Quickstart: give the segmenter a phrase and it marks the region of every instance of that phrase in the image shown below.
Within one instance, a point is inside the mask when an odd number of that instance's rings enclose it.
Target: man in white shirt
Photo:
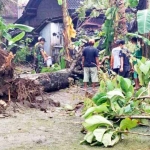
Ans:
[[[121,65],[120,62],[120,56],[119,56],[121,49],[119,45],[119,41],[117,41],[117,45],[118,45],[116,48],[112,49],[111,60],[111,65],[110,63],[111,68],[114,72],[118,74],[119,73],[120,65]]]

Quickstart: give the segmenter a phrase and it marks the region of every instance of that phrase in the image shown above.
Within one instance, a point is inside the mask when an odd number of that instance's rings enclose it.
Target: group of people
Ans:
[[[132,45],[133,43],[134,50],[135,51],[131,52],[125,47],[125,42],[126,41],[122,40],[117,41],[117,44],[118,46],[112,50],[111,58],[111,62],[110,65],[112,70],[116,73],[125,78],[129,78],[129,73],[132,72],[133,72],[133,76],[135,83],[135,89],[139,89],[140,87],[138,76],[137,72],[134,70],[134,66],[137,62],[137,59],[142,59],[142,51],[141,47],[138,43],[138,39],[135,37],[134,36],[131,40]],[[136,60],[131,63],[130,62],[130,57],[132,54],[136,59]]]
[[[129,73],[133,71],[133,75],[135,83],[135,89],[139,89],[140,86],[138,78],[138,74],[134,70],[134,66],[137,62],[137,60],[132,63],[130,63],[130,60],[131,52],[126,48],[124,40],[120,40],[116,41],[117,46],[116,47],[112,49],[111,56],[112,57],[107,57],[105,58],[110,58],[110,68],[117,74],[125,78],[129,78]],[[98,82],[98,70],[100,67],[100,65],[98,53],[98,49],[94,48],[94,46],[93,46],[95,41],[92,39],[90,39],[89,42],[89,46],[88,46],[83,49],[82,60],[82,65],[84,69],[84,89],[87,90],[87,83],[88,83],[90,78],[91,78],[93,90],[95,90],[95,83]],[[135,37],[134,36],[131,40],[131,41],[135,48],[133,53],[132,54],[135,58],[140,59],[142,58],[142,50],[139,44],[138,43],[138,39]]]

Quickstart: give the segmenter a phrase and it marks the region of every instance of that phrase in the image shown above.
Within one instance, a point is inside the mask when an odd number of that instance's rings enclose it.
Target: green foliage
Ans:
[[[59,64],[55,64],[53,65],[49,68],[47,67],[43,67],[41,71],[41,73],[51,72],[55,72],[61,70],[61,66],[57,65]]]
[[[104,75],[101,78],[101,83],[103,82],[104,91],[102,88],[99,88],[103,90],[95,94],[92,99],[96,106],[93,106],[87,110],[83,116],[85,120],[83,124],[83,125],[87,132],[86,136],[84,138],[84,142],[86,142],[92,145],[103,145],[106,147],[112,146],[119,142],[121,139],[121,135],[124,133],[128,133],[129,130],[138,126],[141,120],[131,119],[128,117],[117,122],[113,121],[116,117],[136,115],[143,113],[150,114],[150,105],[148,100],[146,101],[139,101],[138,99],[142,96],[146,96],[147,94],[147,88],[142,87],[137,91],[135,92],[130,80],[119,76],[111,77]],[[146,60],[142,60],[142,62],[146,62]],[[105,81],[109,81],[108,83]]]
[[[11,45],[22,39],[25,35],[25,32],[22,32],[20,33],[16,36],[14,38],[10,39],[9,44]]]
[[[27,47],[23,47],[25,48],[22,48],[16,52],[16,57],[15,55],[14,62],[17,63],[21,63],[26,61],[26,56],[30,54],[29,49]]]
[[[57,0],[59,5],[62,5],[62,0]]]
[[[125,0],[127,4],[125,5],[132,7],[137,7],[137,6],[139,2],[139,0]]]
[[[131,37],[136,37],[142,39],[145,44],[150,45],[150,43],[149,39],[148,39],[143,36],[136,33],[127,33],[127,38],[128,36]]]
[[[20,24],[14,24],[10,26],[14,29],[20,29],[22,31],[28,32],[32,32],[34,28],[26,25]]]
[[[120,129],[123,130],[129,130],[137,126],[138,126],[138,120],[134,119],[132,120],[129,118],[125,118],[125,119],[121,121],[120,125]]]
[[[99,127],[106,127],[104,126],[108,127],[112,127],[114,125],[112,123],[105,118],[99,115],[94,115],[90,117],[84,120],[86,121],[83,123],[84,128],[89,131],[93,131]]]
[[[105,12],[105,9],[109,7],[109,0],[104,0],[100,1],[94,0],[84,0],[81,4],[81,5],[77,11],[79,15],[78,15],[81,20],[83,20],[86,16],[86,11],[90,9],[91,10],[93,10],[90,15],[91,17],[95,17],[99,16],[102,12],[104,10]]]
[[[17,24],[11,24],[7,25],[5,24],[3,19],[1,17],[0,20],[0,41],[3,36],[5,38],[12,43],[9,44],[12,44],[20,40],[24,37],[25,33],[26,32],[30,32],[34,29],[33,28],[25,25]],[[16,28],[22,30],[20,31],[25,31],[19,34],[15,37],[12,38],[10,34],[9,35],[9,30],[16,29]]]
[[[92,115],[98,113],[104,113],[108,112],[107,104],[105,103],[99,106],[90,107],[82,117],[86,119],[87,118],[88,118]]]
[[[146,61],[138,60],[137,61],[137,62],[134,66],[135,71],[137,72],[140,83],[140,85],[145,86],[147,86],[150,81],[150,61],[144,58],[142,59]]]
[[[60,64],[61,69],[67,68],[66,67],[66,62],[64,57],[61,57]]]
[[[99,115],[94,115],[86,119],[85,120],[84,124],[83,124],[86,130],[88,131],[84,138],[84,141],[82,142],[86,142],[92,145],[92,144],[97,145],[102,145],[102,144],[106,147],[115,145],[121,138],[121,134],[116,130],[115,132],[114,128],[113,130],[114,126],[111,121],[110,121],[103,117]]]
[[[80,8],[77,11],[79,15],[79,17],[82,21],[83,20],[88,16],[86,16],[86,11],[90,9],[91,10],[92,10],[90,15],[88,17],[98,17],[101,13],[105,14],[106,18],[105,23],[103,24],[101,33],[105,33],[103,35],[101,34],[98,35],[105,37],[105,41],[102,47],[106,47],[106,55],[110,53],[110,47],[112,40],[113,42],[114,36],[114,24],[117,8],[115,6],[111,7],[110,8],[109,0],[104,0],[100,1],[94,0],[85,0],[82,4]]]
[[[141,10],[137,12],[137,17],[138,27],[138,31],[140,34],[144,34],[149,33],[150,29],[149,27],[150,25],[150,18],[149,20],[150,16],[150,10],[148,9],[144,10]]]
[[[85,98],[84,100],[84,104],[83,113],[84,113],[90,108],[96,106],[94,102],[89,98]]]

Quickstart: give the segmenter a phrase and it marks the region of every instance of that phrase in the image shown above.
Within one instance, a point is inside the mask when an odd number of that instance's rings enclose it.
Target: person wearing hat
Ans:
[[[89,78],[91,78],[93,90],[95,90],[95,83],[99,82],[98,81],[98,76],[99,62],[98,53],[98,49],[94,48],[93,46],[95,42],[95,40],[91,39],[90,39],[88,43],[90,45],[88,46],[83,49],[82,58],[82,66],[84,70],[84,81],[83,79],[84,85],[84,89],[87,90],[87,83],[89,82]]]
[[[42,68],[44,67],[44,63],[45,63],[48,57],[48,56],[44,50],[44,48],[45,38],[40,38],[39,42],[37,42],[39,43],[35,45],[35,57],[34,55],[35,59],[35,71],[38,73],[40,73]]]

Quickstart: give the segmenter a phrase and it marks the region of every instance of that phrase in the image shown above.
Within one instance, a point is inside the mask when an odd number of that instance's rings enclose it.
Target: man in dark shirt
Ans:
[[[82,65],[84,69],[84,87],[86,91],[87,89],[87,82],[89,82],[89,78],[91,77],[93,90],[95,90],[95,83],[98,82],[98,71],[97,73],[99,66],[98,51],[97,49],[93,47],[93,46],[95,42],[92,38],[90,41],[89,39],[89,46],[85,47],[83,51],[82,58]]]
[[[128,50],[126,50],[128,49],[124,47],[125,43],[125,41],[124,40],[120,40],[119,44],[121,49],[120,52],[119,57],[120,55],[120,62],[121,62],[119,75],[125,78],[128,78],[129,77],[130,67],[130,59],[129,61],[130,54]]]

